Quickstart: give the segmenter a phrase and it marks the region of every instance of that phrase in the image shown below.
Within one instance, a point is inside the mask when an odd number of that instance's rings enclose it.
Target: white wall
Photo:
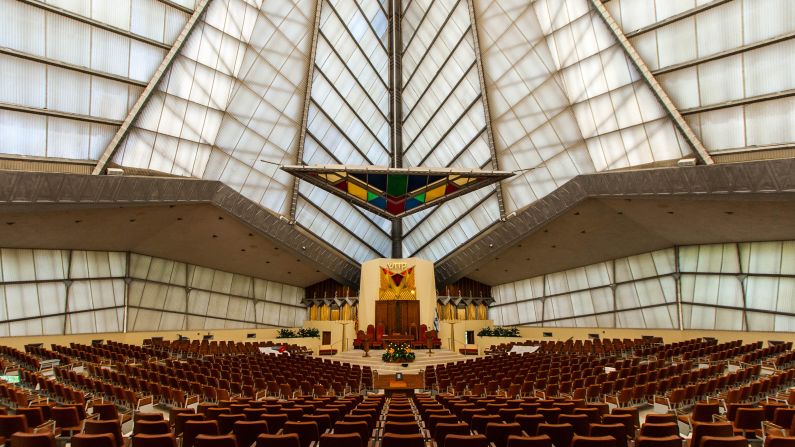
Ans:
[[[496,324],[553,327],[688,329],[745,331],[795,331],[795,241],[733,243],[677,247],[614,260],[501,285],[491,288],[497,303],[489,309],[489,316]],[[682,316],[680,324],[679,311],[680,303]]]
[[[192,330],[246,328],[289,327],[301,326],[307,310],[300,303],[304,293],[302,288],[164,259],[123,252],[61,250],[0,249],[0,336],[22,336],[134,331]]]

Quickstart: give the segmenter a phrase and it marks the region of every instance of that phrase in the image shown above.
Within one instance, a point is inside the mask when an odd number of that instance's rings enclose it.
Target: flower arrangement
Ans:
[[[319,329],[315,328],[301,328],[296,331],[288,328],[283,328],[278,331],[277,338],[291,338],[314,337],[320,337]]]
[[[477,335],[483,337],[483,336],[506,337],[520,337],[519,329],[515,327],[505,327],[495,326],[494,328],[488,327],[484,328],[479,331]]]
[[[405,363],[414,361],[416,356],[408,343],[390,343],[382,356],[382,360],[385,362],[398,363]]]

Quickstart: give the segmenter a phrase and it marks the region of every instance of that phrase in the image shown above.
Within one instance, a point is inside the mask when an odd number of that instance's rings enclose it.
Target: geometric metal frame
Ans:
[[[390,168],[379,166],[317,165],[319,166],[282,166],[281,169],[299,178],[317,186],[341,198],[386,218],[394,220],[436,205],[513,176],[513,172],[495,171],[485,171],[474,169],[428,168]],[[402,192],[397,195],[387,191],[387,179],[401,179],[405,183],[411,179],[425,179],[425,183],[415,186],[411,190],[404,184]],[[401,206],[394,208],[387,206],[386,201],[393,200],[402,203],[417,195],[422,195],[423,199],[411,207]],[[383,180],[383,185],[377,186],[362,177],[376,175]],[[443,191],[426,200],[426,192]],[[350,183],[354,188],[339,189],[341,183]],[[363,198],[353,193],[350,189],[356,189]],[[385,202],[381,205],[373,204],[379,200]]]

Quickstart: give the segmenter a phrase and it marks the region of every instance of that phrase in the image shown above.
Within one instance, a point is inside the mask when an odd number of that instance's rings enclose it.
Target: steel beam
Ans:
[[[178,10],[183,12],[187,14],[192,14],[193,10],[190,8],[177,3],[171,0],[158,0],[159,2]]]
[[[389,78],[391,134],[391,167],[396,168],[403,168],[403,153],[402,128],[403,121],[402,94],[403,88],[402,65],[402,57],[404,53],[402,31],[402,21],[403,15],[402,0],[389,0],[389,53]],[[402,243],[403,239],[402,218],[392,219],[391,240],[391,257],[398,258],[403,256]]]
[[[482,59],[481,48],[479,41],[477,14],[475,8],[473,0],[467,0],[468,9],[469,11],[475,56],[481,92],[481,98],[485,120],[486,128],[487,141],[491,157],[491,166],[493,170],[499,170],[499,166],[492,129],[491,113],[489,104]],[[500,181],[496,186],[499,210],[501,221],[506,216],[503,193]]]
[[[51,109],[45,109],[6,103],[0,103],[0,110],[8,110],[18,112],[41,115],[51,117],[62,118],[86,122],[98,124],[117,126],[122,125],[121,121],[68,112],[64,112]]]
[[[138,41],[167,50],[171,48],[169,44],[157,41],[99,21],[93,19],[67,10],[59,7],[48,4],[38,0],[17,0],[23,3],[30,5],[48,12],[58,15],[80,22]]]
[[[409,76],[402,85],[401,90],[405,90],[410,83],[414,76],[417,72],[422,64],[425,58],[429,54],[430,50],[434,45],[443,31],[445,27],[451,18],[461,1],[462,0],[457,0],[453,7],[448,14],[431,41],[425,51],[420,58],[412,71]]]
[[[714,162],[707,150],[684,119],[645,63],[629,41],[623,31],[600,0],[590,0],[591,4],[615,37],[646,83],[660,102],[662,106],[693,150],[696,156],[705,164],[713,164]]]
[[[732,56],[790,40],[795,38],[795,33],[788,33],[779,36],[742,46],[734,48],[710,55],[688,61],[682,63],[661,68],[653,71],[652,74],[656,76],[680,70],[716,60]]]
[[[626,37],[629,39],[663,27],[676,22],[693,16],[708,10],[730,2],[735,0],[714,0],[710,2],[697,7],[672,16],[631,32],[626,33]]]
[[[200,0],[194,12],[183,28],[158,68],[154,73],[147,86],[128,113],[124,121],[101,155],[92,173],[94,175],[100,175],[104,170],[112,158],[121,142],[127,134],[131,126],[138,117],[144,106],[148,101],[164,76],[183,47],[189,36],[199,22],[202,15],[205,11],[211,0]]]
[[[0,47],[0,54],[28,60],[56,67],[78,72],[89,75],[107,79],[123,83],[140,87],[146,87],[147,83],[129,78],[101,71],[90,68],[32,54],[5,47]]]
[[[297,153],[296,158],[296,164],[303,164],[304,150],[307,133],[308,115],[311,99],[312,82],[314,75],[315,63],[320,21],[322,2],[324,0],[315,0],[313,27],[311,44],[309,58],[307,62],[307,72],[305,78],[305,93],[300,127]],[[292,189],[289,217],[290,223],[294,223],[296,218],[297,204],[300,179],[294,178]]]
[[[795,96],[795,89],[791,89],[782,91],[733,100],[725,101],[718,103],[695,107],[681,110],[681,114],[685,116],[694,114],[707,112],[746,105],[762,102],[792,97]]]

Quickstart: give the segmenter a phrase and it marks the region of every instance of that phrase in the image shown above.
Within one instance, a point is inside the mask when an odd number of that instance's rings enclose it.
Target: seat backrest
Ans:
[[[558,417],[558,423],[568,423],[572,425],[574,430],[575,434],[582,436],[588,436],[589,432],[589,417],[586,415],[563,414]]]
[[[445,447],[488,447],[488,440],[485,435],[467,435],[449,434],[445,439]]]
[[[748,439],[742,436],[722,437],[704,436],[701,440],[701,446],[706,447],[748,447]]]
[[[653,423],[657,424],[664,423],[677,423],[677,418],[675,414],[669,413],[662,414],[658,413],[648,413],[645,419],[645,423]]]
[[[537,434],[540,435],[546,435],[550,437],[555,446],[569,446],[574,435],[573,425],[567,424],[551,424],[543,423],[538,425]]]
[[[25,416],[28,427],[37,427],[45,422],[44,415],[41,407],[20,407],[16,409],[16,414]]]
[[[382,438],[381,443],[381,447],[425,447],[423,436],[417,433],[413,434],[407,434],[385,433]]]
[[[444,447],[446,444],[445,440],[447,436],[451,434],[466,435],[470,435],[470,431],[469,426],[465,423],[456,423],[452,424],[448,423],[439,423],[436,427],[435,433],[433,438],[436,442],[437,446]]]
[[[405,434],[411,434],[420,433],[419,425],[415,422],[399,422],[387,421],[384,425],[384,433]]]
[[[795,445],[795,436],[790,436],[786,437],[782,436],[767,436],[765,440],[764,447],[790,447]]]
[[[55,422],[57,427],[75,427],[80,426],[81,422],[77,408],[70,406],[59,406],[51,408],[52,417]]]
[[[502,422],[502,418],[500,416],[492,414],[486,415],[481,414],[477,414],[472,417],[470,424],[472,430],[479,434],[485,434],[486,427],[488,423],[494,422],[498,423]]]
[[[53,434],[48,432],[44,433],[32,433],[19,432],[11,434],[10,438],[10,447],[55,447],[55,442]]]
[[[519,423],[523,431],[527,434],[531,436],[535,436],[537,432],[537,428],[540,423],[545,423],[545,419],[542,415],[532,414],[520,414],[515,417],[514,422]]]
[[[133,435],[138,434],[163,434],[172,433],[167,421],[162,420],[158,421],[153,421],[141,420],[134,423],[133,428]]]
[[[197,421],[201,421],[205,420],[205,416],[203,414],[189,413],[180,413],[175,415],[174,426],[174,435],[179,436],[184,432],[184,426],[186,422],[192,420]]]
[[[193,444],[197,447],[237,447],[236,438],[232,435],[211,435],[201,434],[196,437]]]
[[[176,439],[173,434],[155,435],[143,434],[132,436],[132,447],[177,447]]]
[[[678,423],[644,423],[641,428],[640,435],[648,437],[665,437],[679,435]]]
[[[292,421],[287,421],[282,428],[283,433],[287,434],[294,433],[298,435],[301,442],[301,447],[309,447],[312,442],[317,442],[319,439],[319,432],[317,423],[313,421],[300,422]]]
[[[661,438],[652,438],[641,436],[636,439],[635,447],[682,447],[682,439],[678,436],[673,436]]]
[[[354,433],[334,434],[326,433],[320,436],[320,444],[324,447],[349,447],[361,445],[361,438],[358,433]]]
[[[694,405],[691,415],[691,421],[704,422],[712,422],[712,416],[719,413],[719,405],[717,402],[713,403],[703,402],[699,402]]]
[[[279,414],[262,414],[261,419],[266,421],[268,425],[269,433],[274,434],[278,433],[282,428],[287,421],[288,423],[288,418],[286,414],[281,413]]]
[[[185,422],[184,426],[182,447],[193,447],[195,438],[200,434],[217,435],[219,434],[218,425],[216,421],[209,421],[205,420],[201,421],[197,420],[190,420]]]
[[[761,429],[763,420],[765,416],[763,408],[738,408],[734,422],[735,428],[747,430],[754,430]]]
[[[521,436],[511,435],[508,439],[507,447],[553,447],[552,441],[549,437],[545,435],[535,436]]]
[[[613,436],[616,440],[616,447],[627,447],[628,443],[626,432],[625,428],[623,424],[591,424],[590,427],[589,436]]]
[[[366,446],[370,437],[371,429],[368,423],[362,419],[357,421],[343,421],[337,422],[334,426],[334,433],[341,434],[354,433],[358,434],[362,443],[362,446]]]
[[[71,446],[76,447],[116,447],[117,445],[113,435],[109,433],[92,434],[82,433],[73,435],[70,440]]]
[[[571,447],[616,447],[616,439],[612,436],[602,436],[596,437],[575,435],[571,443]]]
[[[294,433],[288,434],[262,434],[257,438],[256,447],[301,447],[301,443],[298,434]]]
[[[258,421],[238,421],[234,423],[233,430],[234,435],[237,441],[238,447],[248,447],[255,442],[259,435],[268,433],[268,427],[267,422],[260,420]]]
[[[84,423],[83,433],[90,434],[111,434],[114,439],[116,447],[124,447],[124,442],[122,434],[120,421],[116,419],[114,420],[86,420]]]
[[[522,435],[521,425],[518,423],[494,423],[492,422],[487,424],[487,425],[485,434],[491,444],[492,443],[497,447],[507,447],[507,443],[509,435]]]
[[[727,422],[718,422],[714,423],[693,423],[693,430],[690,443],[690,447],[700,447],[700,441],[703,436],[714,436],[729,437],[733,436],[733,428],[731,423]]]

